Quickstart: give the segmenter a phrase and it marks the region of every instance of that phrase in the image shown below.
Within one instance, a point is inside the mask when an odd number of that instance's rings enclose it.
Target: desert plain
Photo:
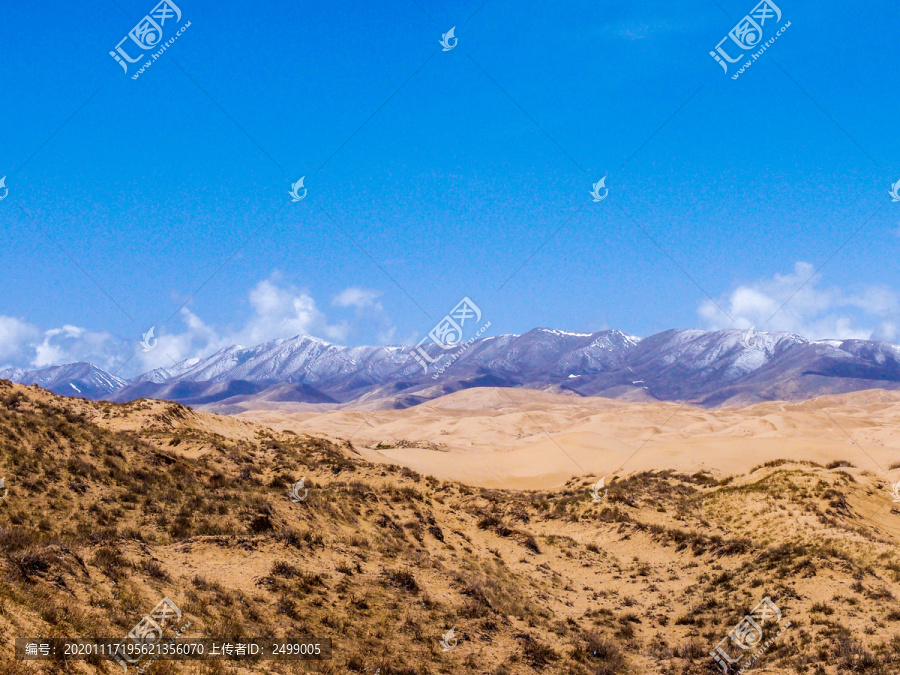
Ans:
[[[769,402],[743,407],[706,408],[667,402],[640,403],[509,388],[477,388],[463,390],[411,408],[399,410],[378,408],[378,402],[347,408],[290,404],[238,413],[235,418],[256,422],[274,429],[323,434],[349,440],[367,461],[395,463],[440,478],[488,488],[545,489],[562,486],[570,477],[667,470],[691,473],[704,470],[718,476],[744,474],[761,463],[786,458],[823,463],[849,459],[859,468],[900,480],[900,472],[887,469],[893,463],[900,463],[900,393],[874,390],[818,398],[800,402]]]

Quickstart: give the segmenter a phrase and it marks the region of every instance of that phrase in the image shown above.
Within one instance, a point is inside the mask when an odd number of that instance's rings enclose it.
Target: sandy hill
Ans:
[[[824,397],[796,403],[768,402],[740,408],[707,409],[673,403],[642,403],[591,397],[586,398],[520,389],[478,388],[463,390],[405,410],[364,409],[247,411],[235,416],[280,430],[324,434],[350,440],[368,461],[397,463],[424,473],[486,487],[527,489],[559,487],[575,476],[670,469],[690,473],[704,469],[718,476],[746,473],[756,465],[784,457],[821,463],[846,460],[896,483],[900,475],[890,467],[900,462],[900,393],[877,390]]]
[[[766,596],[782,615],[762,622],[765,638],[773,640],[755,662],[761,673],[900,673],[900,517],[879,475],[851,461],[824,466],[788,457],[726,476],[673,470],[635,471],[590,490],[599,475],[576,477],[553,489],[489,489],[436,478],[387,462],[371,463],[350,443],[215,416],[157,400],[115,404],[59,398],[38,389],[0,382],[0,473],[7,490],[0,504],[0,674],[121,672],[110,663],[14,662],[11,641],[24,636],[122,636],[165,595],[175,601],[191,624],[184,637],[329,637],[335,641],[331,662],[265,662],[252,668],[219,662],[154,662],[148,673],[374,673],[403,675],[449,673],[610,675],[616,673],[682,675],[719,672],[709,652]],[[596,400],[575,412],[554,396],[533,399],[526,415],[497,407],[497,392],[482,391],[483,413],[472,398],[445,399],[418,411],[424,424],[452,412],[459,430],[476,420],[498,438],[533,432],[529,420],[577,427],[600,415],[635,434],[659,424],[666,411],[640,410]],[[865,428],[865,406],[893,408],[890,399],[850,403],[843,397],[820,403],[857,431]],[[770,404],[777,412],[757,414],[802,419],[803,408]],[[303,476],[308,493],[300,503],[291,500],[287,488]],[[723,433],[737,423],[714,418],[709,433]],[[444,652],[439,640],[452,627],[455,647]],[[520,432],[504,431],[503,414],[522,425]]]

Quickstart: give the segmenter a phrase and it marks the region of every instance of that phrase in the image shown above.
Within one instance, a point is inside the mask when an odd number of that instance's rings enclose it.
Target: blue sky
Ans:
[[[538,325],[583,332],[613,327],[641,337],[672,327],[790,329],[812,338],[865,337],[900,341],[900,274],[896,266],[900,209],[887,192],[900,177],[900,134],[896,134],[897,5],[778,2],[783,19],[764,28],[766,40],[789,21],[791,26],[736,81],[708,55],[755,3],[734,0],[630,3],[473,1],[396,0],[390,3],[177,3],[183,17],[163,28],[165,41],[190,22],[183,34],[135,81],[108,54],[155,4],[152,0],[96,0],[58,7],[9,5],[1,23],[0,171],[10,192],[0,203],[2,298],[0,302],[0,365],[39,366],[85,359],[126,376],[224,346],[308,333],[343,344],[415,343],[465,295],[481,306],[494,334],[524,332]],[[139,338],[152,325],[164,349],[133,356]],[[595,204],[588,191],[605,174],[609,197]],[[287,191],[303,175],[308,194],[293,204]],[[440,36],[454,26],[458,44],[442,52]]]

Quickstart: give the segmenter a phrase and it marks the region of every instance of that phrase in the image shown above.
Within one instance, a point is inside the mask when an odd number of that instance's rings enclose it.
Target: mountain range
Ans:
[[[167,399],[193,405],[215,404],[221,412],[254,402],[291,402],[333,404],[374,402],[383,407],[405,408],[465,388],[484,386],[521,387],[575,394],[635,400],[685,401],[707,407],[748,404],[768,400],[801,400],[816,396],[874,388],[900,389],[900,347],[886,342],[862,340],[809,340],[788,332],[669,330],[641,339],[612,329],[588,334],[539,328],[524,334],[479,338],[448,352],[433,343],[424,348],[427,358],[418,358],[409,346],[339,346],[307,335],[274,340],[252,347],[230,346],[204,358],[193,358],[125,380],[85,362],[32,370],[13,368],[0,369],[0,378],[26,384],[36,384],[55,393],[98,400],[125,401],[141,398]]]

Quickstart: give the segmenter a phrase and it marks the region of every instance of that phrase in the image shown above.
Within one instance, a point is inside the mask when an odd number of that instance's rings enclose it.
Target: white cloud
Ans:
[[[105,369],[112,368],[121,361],[121,357],[125,349],[121,341],[104,332],[94,332],[72,325],[65,325],[61,328],[44,331],[41,340],[32,342],[29,346],[35,351],[30,365],[38,368],[72,362],[86,361]]]
[[[383,309],[381,303],[375,300],[383,294],[379,291],[377,291],[355,287],[351,287],[346,289],[338,295],[332,300],[332,305],[340,307],[353,307],[357,309],[362,309],[372,307]]]
[[[230,345],[226,336],[221,336],[187,308],[182,308],[179,313],[184,330],[177,332],[170,332],[164,325],[155,329],[155,346],[149,351],[145,352],[135,339],[131,346],[131,360],[122,372],[132,375],[163,367],[170,367],[185,359],[200,356],[204,356]]]
[[[275,273],[251,289],[247,297],[252,314],[243,325],[236,328],[216,330],[186,308],[181,309],[180,316],[184,329],[180,332],[170,332],[163,326],[158,330],[156,347],[148,352],[139,351],[135,360],[140,364],[139,373],[161,367],[169,367],[185,359],[205,356],[235,344],[249,346],[279,338],[289,338],[299,335],[314,335],[332,341],[344,341],[351,330],[347,322],[329,323],[324,313],[319,310],[314,299],[306,292],[282,281],[281,276]]]
[[[338,307],[353,308],[357,322],[363,322],[376,332],[375,336],[378,344],[390,344],[394,342],[396,331],[396,327],[378,299],[383,292],[356,287],[351,287],[346,289],[332,299],[332,305]]]
[[[169,367],[185,359],[206,356],[226,347],[237,344],[249,346],[278,338],[288,338],[303,334],[317,336],[335,342],[345,341],[354,328],[363,328],[376,335],[379,341],[393,336],[394,329],[378,298],[381,292],[359,288],[348,288],[334,298],[332,305],[341,308],[353,308],[355,317],[353,324],[347,320],[331,321],[318,307],[313,297],[305,291],[283,281],[277,272],[254,286],[248,294],[249,316],[243,324],[224,328],[212,327],[187,307],[180,310],[178,323],[155,326],[155,347],[146,353],[140,346],[141,335],[126,339],[72,325],[42,330],[24,320],[0,315],[0,366],[14,365],[26,368],[37,368],[85,360],[111,372],[121,368],[120,376],[129,377],[160,367]]]
[[[698,306],[698,314],[708,328],[714,329],[754,327],[759,330],[793,332],[811,339],[868,339],[893,340],[897,338],[900,319],[900,300],[894,291],[880,286],[869,286],[850,292],[837,287],[821,287],[822,275],[813,276],[815,269],[810,263],[797,262],[792,273],[775,275],[774,277],[739,286],[717,303],[734,318],[734,323],[709,298]]]
[[[27,343],[39,338],[40,334],[39,329],[23,320],[14,317],[0,316],[0,363],[7,362],[18,362],[27,350]]]
[[[82,361],[87,361],[105,369],[113,368],[127,356],[127,344],[106,332],[93,332],[81,327],[70,325],[43,331],[38,327],[21,319],[0,315],[0,366],[13,365],[28,368],[36,368]]]
[[[318,309],[314,300],[310,295],[292,286],[278,286],[278,275],[273,275],[270,279],[260,282],[251,292],[249,298],[254,315],[241,333],[244,344],[254,344],[279,337],[292,337],[296,335],[316,333],[337,341],[346,339],[349,329],[345,324],[328,325],[325,315]]]

